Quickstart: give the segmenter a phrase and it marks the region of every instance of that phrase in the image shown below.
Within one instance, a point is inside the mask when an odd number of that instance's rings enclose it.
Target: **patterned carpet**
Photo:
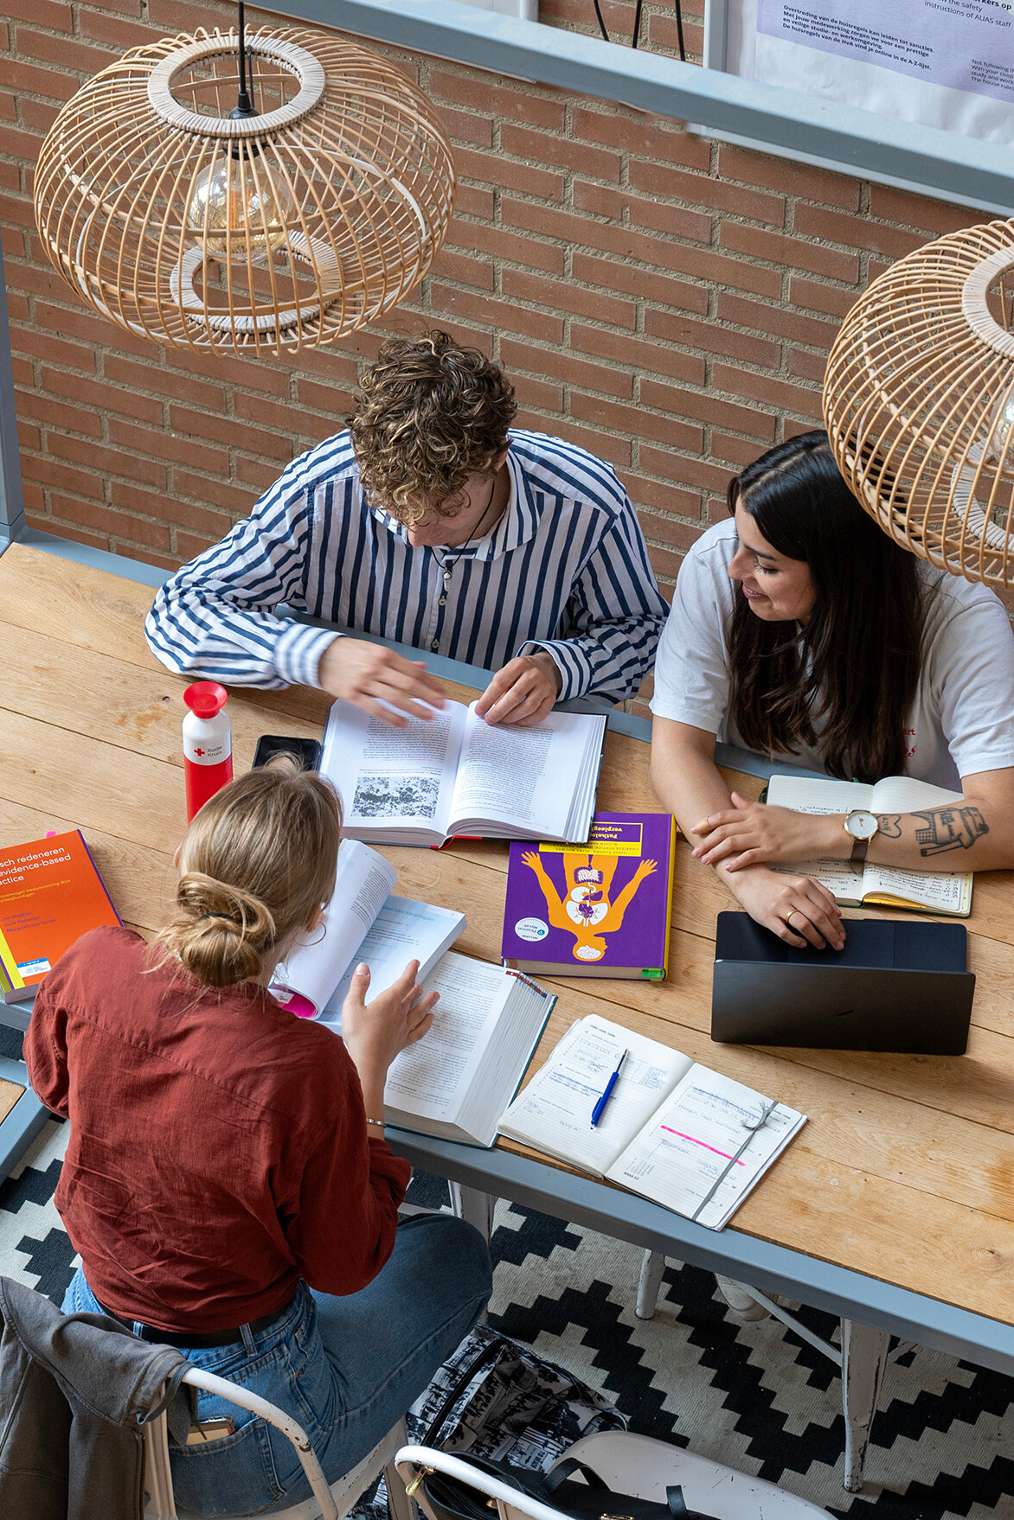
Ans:
[[[638,1322],[632,1311],[640,1254],[636,1249],[533,1212],[500,1205],[493,1245],[497,1268],[490,1323],[561,1363],[614,1398],[636,1431],[676,1442],[744,1471],[753,1472],[852,1520],[1014,1520],[1014,1381],[925,1350],[900,1351],[888,1371],[869,1453],[864,1494],[850,1499],[841,1488],[842,1423],[839,1382],[832,1364],[772,1318],[740,1326],[727,1316],[710,1274],[671,1262],[654,1321]],[[66,1128],[54,1123],[44,1132],[17,1172],[0,1186],[0,1271],[61,1300],[75,1260],[52,1201],[66,1138]],[[411,1196],[430,1207],[442,1204],[442,1184],[418,1178]],[[827,1339],[837,1328],[831,1316],[804,1311],[805,1323]]]

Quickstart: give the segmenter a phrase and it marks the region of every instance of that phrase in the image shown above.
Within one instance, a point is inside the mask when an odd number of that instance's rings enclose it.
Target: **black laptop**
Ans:
[[[724,1042],[957,1056],[966,1050],[975,977],[967,968],[967,932],[963,925],[923,921],[847,920],[845,950],[794,949],[740,911],[718,913],[712,1008],[712,1040]]]

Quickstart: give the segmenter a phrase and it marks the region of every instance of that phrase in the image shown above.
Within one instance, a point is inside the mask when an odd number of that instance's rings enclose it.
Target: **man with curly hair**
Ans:
[[[439,686],[420,663],[354,635],[373,634],[494,671],[476,709],[491,723],[536,724],[561,700],[589,696],[614,703],[634,693],[651,665],[667,609],[659,593],[633,508],[610,465],[562,440],[510,428],[516,411],[513,389],[498,364],[436,331],[419,340],[392,339],[365,374],[349,427],[296,459],[225,539],[182,568],[160,589],[145,625],[152,652],[173,671],[258,687],[316,686],[398,726],[443,704]],[[311,626],[276,615],[281,604],[343,630]]]

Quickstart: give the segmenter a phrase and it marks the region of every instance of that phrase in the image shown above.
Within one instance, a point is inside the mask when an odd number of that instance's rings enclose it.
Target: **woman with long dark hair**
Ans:
[[[989,589],[957,579],[918,560],[887,537],[859,506],[838,472],[824,431],[812,431],[770,449],[729,484],[730,518],[706,532],[685,557],[659,651],[653,702],[652,777],[659,796],[677,816],[699,859],[715,868],[747,912],[792,945],[843,945],[842,917],[830,893],[810,878],[771,869],[812,859],[869,859],[886,866],[953,872],[1014,867],[1014,638],[1004,606]],[[768,758],[866,782],[903,773],[963,794],[963,802],[910,814],[815,816],[749,802],[727,788],[714,760],[716,738],[759,752]]]

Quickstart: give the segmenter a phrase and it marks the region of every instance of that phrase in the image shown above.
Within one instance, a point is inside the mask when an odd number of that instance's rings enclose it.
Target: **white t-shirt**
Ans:
[[[961,790],[960,777],[1014,765],[1014,635],[1005,609],[991,589],[947,574],[921,561],[918,566],[926,593],[924,651],[914,702],[905,724],[905,774],[954,790]],[[652,713],[714,733],[719,740],[745,747],[728,713],[730,674],[726,632],[733,614],[734,590],[727,571],[738,543],[733,519],[710,528],[689,550],[680,569],[673,603],[657,652]],[[820,747],[803,747],[784,756],[785,761],[821,771],[824,767]]]

